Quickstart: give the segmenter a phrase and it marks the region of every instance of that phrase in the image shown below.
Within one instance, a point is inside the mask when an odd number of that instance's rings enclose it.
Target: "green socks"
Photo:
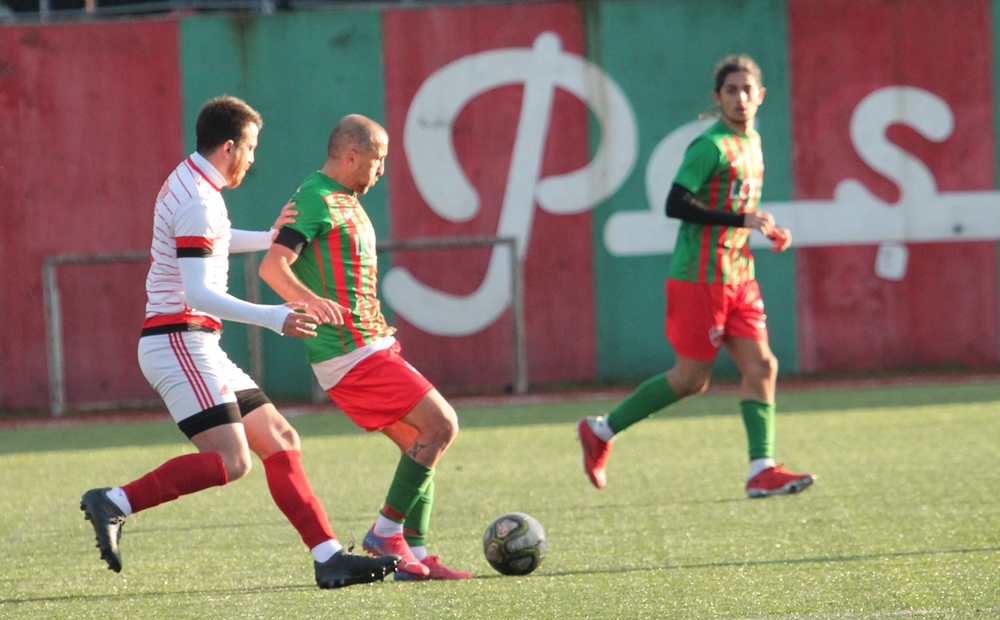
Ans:
[[[385,506],[382,512],[383,516],[400,523],[413,510],[432,482],[434,470],[418,463],[404,453],[400,459],[386,498]]]
[[[649,379],[636,388],[631,394],[606,416],[607,426],[616,434],[662,409],[680,400],[668,382],[665,375],[661,374]],[[773,458],[775,439],[775,404],[743,399],[740,403],[740,408],[748,438],[750,460],[766,458]]]
[[[429,529],[434,495],[434,481],[432,477],[423,494],[418,498],[415,506],[406,516],[404,523],[404,536],[410,547],[425,546],[425,537]]]
[[[639,386],[623,401],[607,415],[607,421],[610,428],[613,432],[618,433],[664,408],[680,400],[667,380],[665,374],[661,374],[647,380]]]
[[[750,460],[766,458],[773,458],[775,439],[775,404],[752,400],[744,400],[739,403],[747,434]]]

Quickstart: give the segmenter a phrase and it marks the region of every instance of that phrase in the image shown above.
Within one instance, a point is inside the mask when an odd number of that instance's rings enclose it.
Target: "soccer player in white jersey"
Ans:
[[[223,319],[256,324],[293,337],[315,337],[317,317],[297,311],[302,304],[260,305],[240,300],[227,293],[229,253],[268,249],[279,226],[294,221],[292,205],[286,205],[272,231],[254,232],[231,229],[221,189],[238,187],[253,162],[262,120],[259,114],[239,98],[224,96],[208,100],[201,109],[196,122],[197,150],[174,170],[160,190],[155,206],[150,268],[148,274],[146,315],[138,347],[139,363],[146,378],[162,397],[174,421],[199,451],[171,459],[158,468],[121,487],[91,489],[83,495],[80,508],[93,525],[101,557],[115,573],[122,570],[119,542],[123,524],[130,514],[244,477],[251,469],[251,450],[262,460],[271,495],[312,553],[317,584],[324,589],[378,581],[397,568],[400,557],[372,558],[347,553],[337,539],[320,502],[314,494],[302,466],[298,434],[253,381],[228,358],[219,345]]]

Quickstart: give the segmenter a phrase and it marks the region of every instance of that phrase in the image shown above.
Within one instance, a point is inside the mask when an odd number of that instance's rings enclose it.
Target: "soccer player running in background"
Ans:
[[[716,67],[713,97],[722,117],[689,145],[666,202],[667,216],[681,220],[666,287],[667,305],[666,334],[676,353],[676,363],[668,372],[648,379],[606,416],[583,418],[576,427],[582,448],[584,469],[597,489],[606,485],[606,466],[615,435],[673,403],[706,390],[720,345],[725,347],[741,373],[740,408],[749,443],[749,474],[745,489],[750,499],[797,493],[813,485],[815,475],[788,472],[774,462],[775,416],[775,391],[778,363],[769,346],[763,305],[748,244],[749,233],[756,229],[774,241],[771,250],[781,252],[791,245],[791,233],[775,225],[772,214],[757,210],[763,177],[763,162],[759,135],[754,128],[754,118],[765,94],[760,67],[747,55],[725,57]]]
[[[223,319],[259,325],[281,334],[304,338],[316,337],[316,317],[295,311],[301,304],[257,305],[232,297],[227,292],[229,254],[267,249],[281,224],[294,221],[291,205],[286,205],[271,231],[255,232],[232,229],[221,189],[238,187],[253,162],[262,120],[258,113],[238,98],[225,96],[208,100],[201,109],[196,122],[197,150],[174,170],[161,188],[155,204],[151,263],[146,282],[147,306],[137,353],[143,374],[162,397],[179,428],[198,449],[198,453],[179,456],[124,486],[88,490],[81,499],[81,509],[92,523],[102,558],[115,573],[122,569],[119,541],[125,520],[130,515],[195,492],[222,485],[245,476],[251,469],[250,450],[261,458],[272,497],[311,551],[317,584],[325,589],[381,580],[398,565],[399,557],[373,558],[348,554],[338,541],[302,467],[299,435],[255,383],[227,357],[219,344]]]
[[[356,424],[367,431],[379,430],[400,447],[402,454],[378,518],[363,540],[363,548],[374,555],[397,554],[403,558],[395,580],[464,579],[472,574],[447,568],[436,556],[429,555],[425,543],[434,497],[434,469],[459,431],[456,412],[431,383],[402,358],[393,328],[387,324],[376,296],[377,264],[375,231],[357,196],[369,190],[383,173],[389,139],[383,126],[356,113],[340,119],[331,131],[324,168],[309,175],[292,198],[299,213],[294,223],[284,225],[260,265],[260,275],[284,300],[303,303],[306,312],[319,318],[318,337],[304,341],[308,357],[320,386]]]

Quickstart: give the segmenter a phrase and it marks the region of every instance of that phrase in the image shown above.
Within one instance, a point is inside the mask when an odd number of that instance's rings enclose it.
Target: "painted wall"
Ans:
[[[362,9],[266,16],[213,14],[130,22],[0,27],[0,258],[4,276],[3,331],[0,335],[0,408],[44,407],[48,399],[41,293],[41,257],[61,253],[147,250],[152,199],[164,177],[193,147],[193,122],[202,101],[221,92],[242,96],[266,119],[255,164],[242,187],[225,194],[236,226],[265,229],[302,178],[322,165],[329,128],[342,115],[358,111],[383,123],[391,133],[387,176],[363,199],[382,239],[464,235],[501,235],[516,238],[524,272],[529,378],[536,385],[590,380],[635,382],[670,366],[674,356],[663,334],[664,282],[677,226],[663,216],[663,202],[685,146],[704,124],[697,116],[710,105],[712,64],[727,52],[748,52],[764,69],[767,96],[759,117],[767,169],[763,205],[794,232],[795,250],[776,256],[753,238],[772,342],[785,373],[996,365],[1000,356],[996,240],[1000,238],[996,162],[996,5],[986,0],[931,1],[843,0],[621,1]],[[512,381],[508,257],[500,249],[388,253],[381,258],[382,290],[408,358],[440,386],[502,387]],[[142,310],[142,265],[114,268],[73,268],[64,274],[70,402],[149,396],[133,356]],[[299,343],[267,333],[265,388],[274,398],[307,398],[312,381]],[[246,364],[246,329],[230,324],[223,339],[234,360]],[[234,294],[245,295],[239,259],[230,281]],[[724,357],[718,370],[735,372]]]
[[[140,23],[104,23],[0,28],[0,263],[4,277],[0,315],[0,408],[42,407],[49,402],[42,285],[42,257],[56,254],[148,251],[152,227],[150,206],[163,180],[182,155],[182,140],[176,21],[153,21]],[[63,269],[67,396],[70,402],[156,397],[139,372],[134,349],[143,314],[145,269],[141,264],[114,268],[70,267]]]

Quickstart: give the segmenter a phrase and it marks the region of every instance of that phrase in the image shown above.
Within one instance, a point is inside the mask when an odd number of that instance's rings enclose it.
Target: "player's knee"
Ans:
[[[457,415],[454,409],[447,403],[442,403],[439,407],[439,414],[436,418],[436,424],[434,425],[433,432],[435,443],[443,448],[445,448],[453,442],[457,435],[459,428]]]
[[[690,396],[694,396],[706,392],[709,386],[709,381],[708,379],[700,381],[693,381],[686,385],[681,394],[677,395],[683,398]]]
[[[285,451],[289,450],[296,451],[301,451],[301,444],[299,435],[292,425],[286,423],[283,428],[277,430],[275,434],[275,440],[278,445],[278,451]]]
[[[676,375],[671,378],[670,383],[679,398],[684,398],[700,394],[707,390],[710,382],[709,378],[698,376],[686,376]]]
[[[226,469],[228,481],[232,482],[246,476],[252,468],[252,462],[248,451],[241,451],[241,452],[230,454],[222,454],[223,463]]]
[[[753,378],[766,382],[776,380],[778,369],[778,360],[772,353],[761,357],[752,367]]]

